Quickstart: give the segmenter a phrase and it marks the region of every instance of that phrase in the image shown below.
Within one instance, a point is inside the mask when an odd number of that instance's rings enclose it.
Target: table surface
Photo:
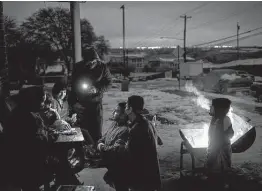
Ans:
[[[57,190],[58,191],[93,191],[95,190],[93,186],[88,186],[84,185],[80,186],[72,185],[64,185],[60,186]]]
[[[208,138],[206,134],[205,136],[204,129],[180,129],[181,133],[185,136],[186,139],[193,148],[207,148],[208,144]]]
[[[55,143],[61,143],[76,142],[83,142],[84,140],[84,139],[81,129],[78,127],[74,127],[77,133],[72,135],[68,135],[62,134],[59,135],[58,138]]]

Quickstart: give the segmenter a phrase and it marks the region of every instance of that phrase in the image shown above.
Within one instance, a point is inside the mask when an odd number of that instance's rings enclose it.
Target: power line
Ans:
[[[194,8],[190,10],[183,14],[189,14],[190,13],[191,14],[195,11],[200,9],[211,3],[212,2],[205,2],[203,3],[195,8]]]
[[[228,39],[232,38],[237,36],[238,35],[234,35],[230,36],[223,38],[207,42],[195,45],[192,46],[200,46],[213,43],[216,42],[222,41]],[[257,30],[262,29],[262,27],[257,27],[259,28],[256,28],[252,30],[246,31],[238,34],[241,35],[246,34]]]
[[[210,21],[205,22],[193,27],[190,27],[188,28],[189,32],[190,32],[203,26],[206,26],[215,24],[219,22],[227,20],[232,17],[239,15],[240,15],[251,9],[256,8],[257,5],[261,3],[257,3],[255,4],[251,7],[247,9],[246,8],[238,12],[236,12],[227,16],[214,21],[212,20],[208,20]],[[175,34],[178,35],[182,33],[181,31],[177,33]]]
[[[146,38],[141,40],[136,43],[134,43],[135,47],[139,45],[143,42],[144,42],[152,37],[156,35],[158,35],[165,30],[166,30],[174,26],[173,24],[180,19],[180,16],[178,16],[175,20],[171,20],[173,21],[166,23],[169,24],[174,23],[171,25],[167,25],[169,26],[163,25],[167,27],[164,28],[160,27],[163,28],[159,31],[158,31],[152,35],[147,37]],[[202,4],[198,6],[192,9],[191,9],[184,13],[185,14],[189,13],[190,12],[195,11],[202,8],[207,5],[211,3],[209,2],[203,2],[205,3],[200,3]]]
[[[164,24],[165,27],[161,29],[161,30],[156,32],[152,35],[151,36],[147,36],[147,37],[141,40],[136,43],[133,44],[136,46],[140,45],[140,44],[145,42],[147,40],[153,37],[154,36],[158,35],[162,32],[172,27],[173,27],[173,25],[169,25],[172,23],[177,21],[178,20],[180,19],[178,17],[175,21],[171,21],[166,24],[170,24],[165,26]]]
[[[262,32],[257,32],[259,33],[251,34],[240,38],[237,40],[243,40],[256,36],[262,35]],[[230,40],[227,40],[229,41],[219,43],[212,46],[218,46],[223,44],[227,44],[233,42],[234,42],[238,39],[234,39]]]

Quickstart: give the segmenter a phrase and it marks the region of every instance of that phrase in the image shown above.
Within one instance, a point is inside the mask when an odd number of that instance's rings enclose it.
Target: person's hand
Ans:
[[[99,143],[97,147],[97,148],[100,152],[104,150],[105,144],[103,143]]]
[[[89,92],[93,94],[95,94],[99,91],[94,87],[93,86],[91,87],[90,88]]]
[[[72,123],[76,123],[77,119],[77,114],[76,113],[72,115],[71,119]]]

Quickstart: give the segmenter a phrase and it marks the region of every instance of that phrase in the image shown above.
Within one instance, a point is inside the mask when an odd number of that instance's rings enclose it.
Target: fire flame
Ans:
[[[252,128],[252,126],[242,118],[233,112],[233,110],[232,105],[229,111],[228,116],[231,120],[232,126],[234,131],[234,135],[231,140],[231,144],[238,140],[238,139]],[[210,109],[211,101],[206,98],[193,86],[192,82],[187,82],[185,86],[186,91],[193,93],[196,96],[193,100],[197,105],[204,109],[208,110]],[[200,137],[196,140],[192,141],[194,142],[194,147],[207,147],[208,145],[208,134],[209,124],[205,123],[203,126],[204,132],[201,137]]]

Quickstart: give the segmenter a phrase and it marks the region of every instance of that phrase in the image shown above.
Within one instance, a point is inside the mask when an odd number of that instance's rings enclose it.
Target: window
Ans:
[[[141,68],[142,68],[142,64],[141,63],[137,63],[136,66],[136,67]]]
[[[150,61],[151,65],[153,68],[160,67],[160,62],[158,61],[151,61],[151,63]]]
[[[137,58],[137,62],[142,62],[142,58]]]

